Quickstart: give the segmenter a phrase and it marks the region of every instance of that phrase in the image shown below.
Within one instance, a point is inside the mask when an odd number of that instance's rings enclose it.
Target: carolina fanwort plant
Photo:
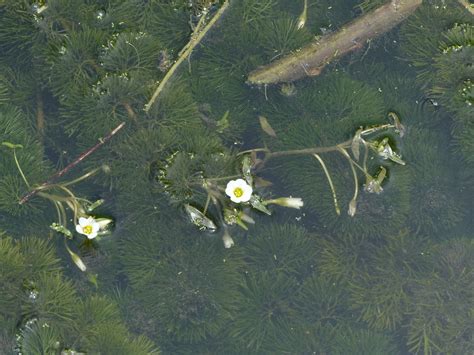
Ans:
[[[57,215],[57,221],[52,223],[49,227],[53,230],[64,235],[64,239],[65,247],[77,267],[82,271],[86,271],[87,267],[78,255],[69,248],[67,240],[73,240],[73,234],[68,227],[69,214],[67,208],[72,212],[72,219],[77,233],[84,235],[89,239],[93,239],[102,234],[107,234],[107,227],[113,220],[106,218],[95,218],[90,214],[105,201],[101,199],[96,201],[91,201],[85,198],[81,198],[76,196],[70,187],[75,184],[87,179],[99,172],[101,168],[96,168],[79,177],[69,181],[61,182],[56,182],[57,179],[68,172],[114,136],[125,124],[122,123],[94,146],[83,153],[66,167],[49,178],[39,186],[32,186],[26,177],[17,157],[16,150],[24,147],[20,144],[16,144],[5,141],[0,144],[11,149],[17,170],[29,191],[19,199],[18,203],[22,205],[26,204],[35,194],[49,201],[54,205]]]
[[[274,204],[286,207],[299,209],[305,204],[301,198],[285,197],[266,199],[256,190],[272,184],[256,175],[263,169],[269,161],[275,158],[308,155],[314,157],[325,173],[332,195],[336,215],[341,213],[336,190],[329,171],[322,156],[324,153],[338,152],[347,160],[353,176],[354,192],[347,209],[347,213],[352,217],[357,213],[357,201],[359,194],[359,173],[365,178],[364,191],[368,193],[380,194],[383,190],[382,184],[387,175],[387,169],[383,166],[375,173],[369,172],[368,160],[372,154],[383,160],[388,160],[401,165],[406,165],[399,154],[393,149],[388,136],[380,136],[381,132],[393,130],[402,138],[406,130],[395,113],[389,111],[388,115],[389,123],[359,128],[351,139],[332,146],[318,147],[312,147],[300,149],[273,151],[267,147],[250,149],[237,153],[236,157],[240,162],[240,172],[235,175],[214,178],[210,177],[200,176],[197,182],[207,195],[205,204],[202,210],[189,204],[185,204],[185,210],[191,221],[200,229],[214,232],[217,228],[216,223],[207,215],[210,204],[214,206],[220,225],[223,229],[223,241],[226,248],[232,247],[234,242],[229,232],[229,226],[236,224],[247,230],[247,224],[255,223],[252,217],[248,214],[249,208],[271,215],[269,205]],[[260,117],[260,124],[263,131],[273,138],[278,139],[276,133],[265,117]]]

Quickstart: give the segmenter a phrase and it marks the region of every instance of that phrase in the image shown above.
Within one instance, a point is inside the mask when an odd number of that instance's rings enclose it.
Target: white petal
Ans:
[[[92,225],[92,230],[91,234],[95,234],[93,233],[97,234],[97,233],[100,229],[100,224],[96,222],[95,221]]]
[[[240,198],[241,202],[248,202],[250,199],[253,192],[253,190],[251,186],[247,184],[244,186],[242,186],[243,191],[243,195]]]
[[[232,193],[233,194],[229,195],[230,198],[232,202],[236,203],[240,203],[241,202],[241,198],[237,197]]]
[[[92,232],[92,233],[87,235],[87,238],[91,240],[92,239],[97,238],[95,237],[99,234],[96,232]]]
[[[80,217],[78,222],[81,227],[82,227],[89,224],[88,222],[88,218]]]
[[[76,226],[76,231],[81,234],[85,234],[83,232],[83,229],[81,225],[79,224],[77,225]]]

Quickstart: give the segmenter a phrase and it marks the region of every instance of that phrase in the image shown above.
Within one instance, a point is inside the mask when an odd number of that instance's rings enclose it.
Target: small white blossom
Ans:
[[[222,238],[224,243],[224,247],[227,248],[227,249],[232,247],[233,245],[234,247],[234,242],[232,238],[226,229]]]
[[[271,200],[264,201],[265,206],[266,205],[271,204],[275,204],[286,207],[292,208],[299,209],[304,206],[304,202],[301,198],[285,197],[281,197],[283,198],[279,198]]]
[[[225,191],[226,195],[230,197],[231,201],[236,203],[247,202],[249,201],[252,195],[253,189],[245,180],[241,179],[236,179],[238,180],[233,180],[229,181],[226,187]]]
[[[86,235],[88,239],[94,239],[97,235],[99,231],[101,228],[101,224],[94,219],[93,217],[89,216],[88,218],[80,217],[77,225],[76,226],[76,231],[81,234]]]

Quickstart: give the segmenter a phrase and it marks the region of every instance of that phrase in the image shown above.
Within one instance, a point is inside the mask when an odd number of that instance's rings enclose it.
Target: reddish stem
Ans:
[[[105,137],[102,139],[100,139],[98,143],[81,154],[72,162],[63,169],[56,173],[50,177],[38,187],[32,190],[26,194],[20,199],[19,204],[23,204],[27,202],[30,198],[36,194],[46,186],[51,184],[57,179],[65,174],[86,158],[111,139],[125,124],[125,122],[123,122],[113,130]]]

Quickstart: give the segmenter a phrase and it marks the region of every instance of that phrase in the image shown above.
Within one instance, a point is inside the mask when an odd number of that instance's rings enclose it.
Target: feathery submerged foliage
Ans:
[[[472,195],[474,191],[473,16],[456,0],[428,0],[397,28],[328,66],[319,74],[293,83],[260,87],[251,87],[245,82],[250,71],[299,50],[320,37],[336,32],[344,24],[384,4],[386,0],[229,0],[226,11],[167,82],[168,71],[226,2],[218,0],[68,0],[28,1],[0,0],[0,353],[46,354],[77,353],[124,354],[341,354],[465,354],[474,352],[473,274]],[[79,216],[111,217],[115,223],[93,240],[74,232]],[[227,181],[244,177],[257,201],[231,204],[224,192]],[[381,150],[364,161],[365,143],[385,137],[404,166],[383,158]],[[311,155],[281,154],[274,159],[270,153],[329,146],[333,150],[319,154],[323,165]],[[357,138],[359,128],[371,129],[379,125],[391,126],[369,137]],[[168,84],[154,103],[147,105],[156,87],[163,82]],[[291,202],[298,211],[268,205],[268,201]],[[371,192],[370,185],[382,170],[387,174]],[[89,211],[91,203],[104,199],[102,207]]]

